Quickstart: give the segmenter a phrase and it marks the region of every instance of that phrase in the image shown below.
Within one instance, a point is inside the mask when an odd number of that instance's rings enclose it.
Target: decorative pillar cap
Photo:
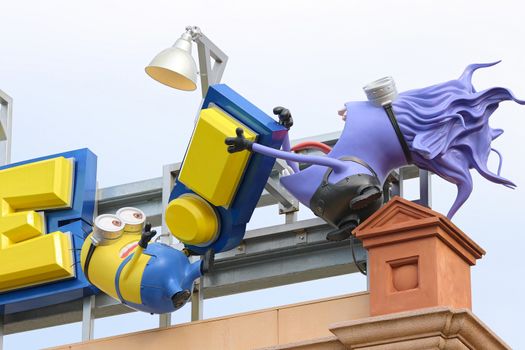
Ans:
[[[363,247],[368,249],[397,242],[402,242],[429,237],[437,237],[455,252],[471,266],[485,254],[484,250],[442,214],[400,197],[396,196],[366,220],[354,230],[353,234],[363,242]]]

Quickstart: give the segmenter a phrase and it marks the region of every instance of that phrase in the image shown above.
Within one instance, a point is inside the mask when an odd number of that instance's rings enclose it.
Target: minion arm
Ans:
[[[151,230],[151,224],[147,223],[142,234],[132,258],[129,262],[127,267],[123,273],[123,279],[127,278],[137,262],[150,241],[157,233],[155,230]]]
[[[287,133],[283,142],[282,149],[282,150],[286,152],[291,152],[291,150],[289,136]],[[289,166],[290,166],[294,173],[298,173],[300,170],[297,162],[293,162],[293,161],[288,160],[286,161],[288,165]]]
[[[228,152],[231,153],[239,152],[245,149],[275,158],[283,159],[287,161],[298,162],[323,166],[332,168],[335,173],[343,172],[345,168],[345,162],[337,159],[325,156],[315,156],[296,154],[292,152],[287,152],[274,149],[248,140],[244,137],[242,128],[237,128],[236,133],[238,137],[230,137],[226,138],[225,142],[228,147]]]

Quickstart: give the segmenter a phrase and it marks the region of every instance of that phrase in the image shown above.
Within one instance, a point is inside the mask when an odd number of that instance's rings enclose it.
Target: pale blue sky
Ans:
[[[189,138],[200,97],[198,92],[186,93],[168,88],[150,79],[143,70],[155,54],[173,43],[188,24],[197,25],[231,57],[222,80],[264,110],[270,112],[274,105],[285,105],[293,111],[295,124],[290,134],[294,139],[341,129],[342,124],[336,113],[345,101],[365,99],[360,87],[377,78],[392,74],[400,91],[424,86],[458,77],[467,64],[504,59],[500,65],[477,73],[473,81],[479,89],[497,85],[511,88],[518,97],[525,98],[524,4],[519,1],[310,1],[306,0],[228,1],[65,1],[18,1],[3,1],[0,13],[0,87],[14,98],[13,161],[89,146],[98,156],[98,178],[101,187],[161,176],[163,164],[180,161]],[[523,164],[525,108],[508,102],[502,104],[491,120],[491,125],[507,131],[493,144],[504,156],[502,175],[514,181],[519,187],[514,191],[493,184],[474,174],[475,188],[469,201],[456,215],[454,222],[486,250],[487,254],[472,271],[474,313],[514,348],[525,348],[519,314],[525,311],[523,269],[522,248],[525,244],[522,228],[525,169]],[[205,316],[209,317],[365,289],[362,276],[344,276],[324,281],[260,291],[205,302]],[[5,349],[35,348],[80,341],[79,324],[6,337]],[[153,327],[157,324],[157,317],[138,313],[113,320],[96,321],[96,337]],[[439,179],[434,179],[434,208],[446,213],[455,196],[455,188]],[[256,214],[253,225],[282,220],[271,208]],[[173,315],[176,322],[189,320],[187,308]],[[497,159],[491,159],[491,169],[497,168]],[[303,207],[302,217],[310,215]]]

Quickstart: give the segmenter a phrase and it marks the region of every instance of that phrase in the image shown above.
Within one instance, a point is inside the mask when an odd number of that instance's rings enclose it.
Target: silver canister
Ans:
[[[123,207],[117,211],[116,215],[124,222],[124,232],[127,234],[141,234],[145,224],[146,216],[140,209],[132,207]]]
[[[397,96],[397,91],[395,83],[392,77],[385,77],[372,82],[364,87],[363,88],[367,96],[368,100],[378,106],[382,106],[390,104],[394,101]]]
[[[111,214],[102,214],[95,218],[94,223],[93,235],[92,235],[91,239],[94,245],[108,245],[118,240],[122,235],[124,231],[124,223],[118,216]]]

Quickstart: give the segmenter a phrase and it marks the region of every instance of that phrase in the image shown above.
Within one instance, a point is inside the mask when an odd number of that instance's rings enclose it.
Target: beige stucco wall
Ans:
[[[359,293],[257,311],[178,325],[163,329],[157,329],[128,334],[58,347],[53,349],[89,350],[94,349],[128,350],[161,349],[172,348],[189,350],[196,349],[233,350],[254,349],[315,339],[323,337],[333,336],[328,327],[332,323],[369,317],[369,293]]]

